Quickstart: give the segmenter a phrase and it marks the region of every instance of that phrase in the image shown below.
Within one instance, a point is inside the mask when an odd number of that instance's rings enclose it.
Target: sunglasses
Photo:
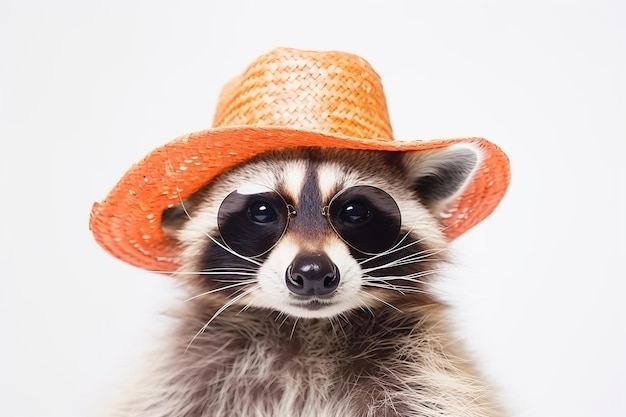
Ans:
[[[223,241],[230,249],[243,256],[252,257],[261,255],[272,249],[286,232],[291,218],[297,215],[297,209],[292,205],[287,203],[279,193],[267,187],[251,184],[241,187],[227,195],[222,202],[218,211],[218,229]],[[365,254],[373,255],[382,253],[391,248],[397,241],[400,234],[401,216],[397,203],[389,194],[379,188],[367,185],[360,185],[346,188],[337,193],[326,206],[321,207],[320,215],[326,218],[331,227],[344,242],[354,249]]]

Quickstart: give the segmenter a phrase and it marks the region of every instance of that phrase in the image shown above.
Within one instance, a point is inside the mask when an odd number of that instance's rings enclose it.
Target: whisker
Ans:
[[[428,270],[420,272],[416,273],[410,274],[404,276],[392,279],[398,279],[410,281],[411,282],[420,283],[422,284],[427,282],[418,279],[416,278],[420,278],[438,274],[440,272],[437,270]]]
[[[292,340],[293,336],[294,335],[297,323],[298,323],[299,317],[296,317],[294,321],[294,323],[291,330],[289,340]],[[285,321],[287,318],[286,316]]]
[[[397,291],[403,295],[406,295],[404,291],[398,286],[382,281],[383,282],[373,282],[369,281],[364,283],[364,287],[379,288],[389,290]]]
[[[384,269],[410,264],[417,263],[421,262],[430,257],[438,254],[442,252],[442,250],[429,249],[417,253],[413,253],[397,259],[395,259],[384,264],[368,268],[363,269],[363,273],[369,273],[378,270]]]
[[[372,298],[382,303],[399,312],[402,313],[402,311],[398,308],[392,304],[372,294],[369,294],[368,292],[367,296]]]
[[[241,259],[251,263],[255,265],[259,266],[263,265],[258,261],[254,259],[240,254],[236,252],[224,244],[218,241],[212,236],[209,233],[205,232],[205,235],[210,239],[217,245],[226,251],[235,256]]]
[[[350,321],[346,315],[345,312],[342,312],[338,314],[338,317],[343,320],[346,324],[350,325],[351,324]]]
[[[345,338],[347,338],[347,333],[346,335],[344,327],[341,323],[340,321],[341,313],[338,317],[332,316],[327,318],[330,324],[334,334],[337,335],[339,329]],[[348,320],[344,317],[343,318],[344,320]]]
[[[286,323],[290,316],[279,311],[277,315],[275,321],[277,322],[282,316],[282,320],[280,324],[279,323],[279,328],[280,328]]]
[[[338,333],[337,332],[337,328],[336,330],[334,323],[333,318],[331,315],[329,318],[328,316],[328,321],[330,324],[334,334]]]
[[[393,276],[375,277],[367,275],[367,278],[375,278],[379,280],[385,281],[389,280],[402,281],[402,280],[411,282],[419,284],[426,284],[426,282],[418,279],[424,277],[437,274],[439,272],[436,270],[428,270],[405,275]]]
[[[223,283],[235,283],[244,282],[240,279],[215,279],[212,281],[216,282]],[[245,282],[249,282],[254,280],[249,279],[246,279]]]
[[[216,293],[220,291],[231,289],[239,286],[243,286],[251,284],[257,281],[255,280],[247,280],[243,281],[239,281],[230,285],[213,289],[193,296],[184,300],[179,303],[179,306],[186,303],[204,296]]]
[[[230,248],[217,240],[212,236],[206,232],[204,234],[217,245],[229,253],[241,259],[251,263],[258,266],[261,266],[261,263],[249,257],[240,254],[234,251]],[[181,207],[188,218],[192,221],[192,218],[185,206],[184,202],[180,196],[180,192],[181,190],[177,188],[180,203]]]
[[[363,297],[358,297],[357,300],[360,304],[359,308],[360,307],[363,310],[369,312],[372,317],[375,318],[376,316],[374,312],[370,306],[361,298]]]
[[[237,314],[241,313],[246,311],[252,307],[251,303],[246,303],[240,310]],[[239,289],[238,291],[240,291]]]
[[[337,323],[341,330],[345,338],[347,339],[348,337],[345,331],[345,326],[342,325],[340,320],[343,319],[346,324],[350,325],[350,322],[346,316],[342,313],[338,314]]]
[[[355,300],[356,300],[358,304],[357,305],[360,310],[365,312],[369,312],[372,317],[376,317],[374,312],[370,306],[364,299],[361,292],[360,294],[355,294]]]
[[[364,286],[385,289],[400,292],[403,296],[407,293],[418,293],[425,294],[428,292],[423,289],[408,285],[400,285],[389,281],[405,281],[417,284],[426,285],[428,282],[418,279],[425,276],[436,274],[437,270],[429,270],[403,276],[395,276],[375,277],[367,275],[364,275]]]
[[[250,273],[254,273],[258,271],[258,268],[238,267],[225,267],[219,268],[206,268],[201,271],[202,272],[237,272]]]
[[[209,320],[198,330],[189,343],[185,349],[185,353],[187,352],[193,343],[208,327],[221,313],[234,304],[252,292],[258,289],[259,287],[257,284],[244,291],[235,297],[230,300],[217,310]]]
[[[227,272],[229,271],[182,271],[176,274],[179,275],[203,275],[207,276],[216,275],[223,275],[244,276],[255,276],[256,272],[233,271]]]
[[[402,244],[413,230],[409,230],[399,241],[398,243],[388,250],[379,254],[377,254],[365,259],[359,260],[358,264],[362,265],[366,263],[380,258],[384,256],[388,256],[397,252],[407,249],[416,244],[421,243],[427,239],[426,237],[408,243],[404,245]],[[426,249],[415,254],[411,254],[397,260],[398,263],[403,259],[413,256],[418,255],[429,254],[420,259],[425,258],[429,256],[433,256],[446,250],[443,248],[440,249]],[[418,259],[412,260],[406,259],[408,264],[416,261]],[[399,263],[392,265],[394,266],[407,264],[405,263]],[[390,267],[386,263],[384,267]],[[374,267],[377,268],[381,268],[384,266]],[[368,272],[372,271],[374,269],[369,269]]]
[[[396,252],[407,248],[415,244],[420,243],[423,239],[415,241],[403,246],[401,245],[404,240],[409,236],[411,231],[408,231],[399,241],[398,243],[393,246],[389,249],[383,252],[364,259],[359,261],[357,264],[362,265],[365,263]]]
[[[406,256],[397,260],[399,264],[407,264],[414,263],[421,260],[437,255],[444,250],[429,249],[413,254],[413,256]]]
[[[380,282],[381,283],[375,282],[366,282],[363,286],[369,287],[378,288],[396,291],[404,295],[408,293],[426,293],[425,291],[418,288],[413,287],[409,286],[401,286]]]

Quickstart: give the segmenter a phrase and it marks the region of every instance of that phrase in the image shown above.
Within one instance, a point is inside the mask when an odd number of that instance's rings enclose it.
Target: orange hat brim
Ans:
[[[135,266],[152,271],[167,273],[177,270],[177,248],[174,242],[164,234],[161,228],[161,216],[165,209],[187,198],[222,172],[266,151],[301,147],[318,147],[399,152],[431,150],[457,143],[476,143],[483,151],[483,163],[464,192],[450,208],[450,217],[442,220],[447,238],[454,239],[481,221],[493,211],[504,195],[510,179],[508,158],[500,148],[483,138],[466,138],[408,141],[349,138],[293,129],[247,126],[218,128],[193,133],[174,140],[154,150],[130,168],[102,202],[93,204],[90,220],[90,228],[97,242],[112,255]]]

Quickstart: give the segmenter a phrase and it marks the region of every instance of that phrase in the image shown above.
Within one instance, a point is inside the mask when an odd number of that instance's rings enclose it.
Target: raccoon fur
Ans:
[[[180,244],[180,270],[175,274],[187,293],[187,300],[171,312],[175,325],[158,342],[158,346],[108,415],[118,417],[264,417],[274,416],[325,417],[407,416],[434,417],[491,417],[504,415],[491,390],[451,330],[446,305],[438,298],[430,285],[447,259],[449,242],[439,221],[448,204],[460,194],[481,163],[480,147],[465,143],[425,152],[385,152],[303,148],[271,151],[225,172],[189,198],[163,212],[163,229]],[[246,200],[256,187],[272,196],[269,201]],[[395,234],[375,221],[398,221]],[[371,193],[383,196],[380,204],[368,200]],[[357,191],[353,199],[342,197],[345,189]],[[247,187],[253,190],[229,197],[233,191]],[[239,198],[232,207],[223,208],[230,198]],[[377,248],[385,243],[387,247],[371,252],[362,248]],[[367,221],[370,233],[359,231]],[[279,224],[262,229],[280,217]]]

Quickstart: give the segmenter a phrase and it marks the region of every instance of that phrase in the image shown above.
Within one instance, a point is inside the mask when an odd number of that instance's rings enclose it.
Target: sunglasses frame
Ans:
[[[260,257],[273,249],[280,241],[287,231],[292,217],[297,215],[297,210],[293,205],[288,203],[285,199],[278,191],[266,186],[250,183],[237,188],[224,197],[218,209],[217,218],[217,225],[218,233],[222,243],[231,251],[241,256],[252,258]],[[392,248],[396,243],[400,235],[401,225],[401,213],[398,205],[394,198],[385,191],[377,187],[369,185],[354,185],[343,189],[337,192],[330,200],[327,204],[321,207],[321,215],[326,218],[330,226],[337,236],[346,244],[353,249],[366,255],[379,255]],[[392,202],[396,210],[398,219],[397,236],[389,247],[379,252],[369,252],[358,248],[347,240],[344,237],[338,230],[331,217],[331,209],[334,203],[346,193],[357,188],[370,188],[375,190],[385,196],[388,201]],[[236,193],[243,195],[260,195],[268,192],[282,201],[282,207],[285,207],[286,211],[285,223],[280,234],[275,240],[272,245],[258,254],[250,255],[245,255],[236,250],[229,245],[220,226],[221,222],[221,217],[220,213],[226,200]],[[254,193],[249,190],[261,190]],[[248,187],[248,191],[240,192]],[[278,209],[272,204],[273,209]]]

